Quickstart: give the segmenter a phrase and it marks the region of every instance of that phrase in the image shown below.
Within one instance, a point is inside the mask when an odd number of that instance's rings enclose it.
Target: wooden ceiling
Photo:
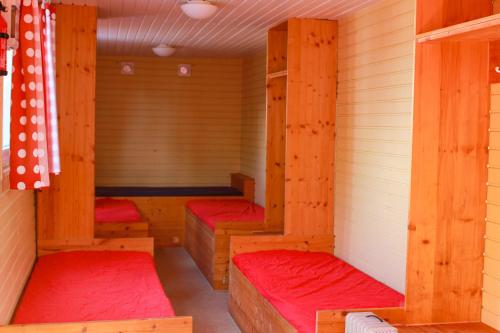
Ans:
[[[181,0],[62,0],[63,3],[98,5],[98,53],[105,55],[122,55],[153,56],[151,47],[160,43],[170,44],[178,48],[176,56],[232,57],[250,54],[265,49],[266,32],[269,28],[291,17],[302,17],[335,19],[377,0],[218,0],[213,2],[220,8],[213,17],[200,21],[191,19],[182,13],[180,6]]]

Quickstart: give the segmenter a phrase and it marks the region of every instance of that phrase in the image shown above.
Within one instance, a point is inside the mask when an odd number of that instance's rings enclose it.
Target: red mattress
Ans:
[[[103,251],[101,252],[74,252],[60,253],[40,257],[31,276],[15,316],[14,324],[76,322],[87,321],[161,318],[174,316],[174,312],[169,300],[165,295],[150,254],[139,252],[117,252]]]
[[[264,208],[261,206],[247,200],[242,199],[220,200],[222,199],[213,200],[192,200],[187,203],[186,207],[212,230],[214,230],[216,223],[221,222],[264,222]]]
[[[98,223],[109,223],[113,222],[126,223],[141,222],[141,217],[140,213],[134,202],[127,200],[107,198],[100,199],[95,199],[95,221]]]
[[[404,305],[404,296],[372,278],[330,254],[324,253],[277,250],[243,254],[233,257],[233,262],[255,287],[279,312],[284,318],[300,332],[309,333],[315,333],[316,310],[332,310],[385,307],[398,307]]]

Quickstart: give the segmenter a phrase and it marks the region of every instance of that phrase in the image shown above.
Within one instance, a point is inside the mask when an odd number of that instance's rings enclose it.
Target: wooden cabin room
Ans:
[[[500,0],[1,0],[0,5],[1,156],[0,163],[0,333],[484,333],[500,333]]]

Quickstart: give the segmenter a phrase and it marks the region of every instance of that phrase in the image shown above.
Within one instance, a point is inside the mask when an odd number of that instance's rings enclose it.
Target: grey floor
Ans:
[[[189,255],[183,248],[165,248],[156,251],[155,258],[157,270],[166,292],[173,305],[176,314],[182,316],[182,315],[193,316],[194,320],[194,333],[239,333],[240,331],[234,322],[228,311],[227,306],[228,295],[227,292],[214,291],[209,284]]]

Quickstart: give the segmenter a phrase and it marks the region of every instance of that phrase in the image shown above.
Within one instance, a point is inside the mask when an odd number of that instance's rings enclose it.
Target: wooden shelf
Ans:
[[[268,81],[270,79],[281,77],[283,77],[287,76],[287,70],[283,70],[283,71],[276,72],[268,74],[267,77]]]
[[[417,35],[416,39],[418,43],[448,41],[489,41],[500,40],[500,14],[497,14],[455,25]]]

